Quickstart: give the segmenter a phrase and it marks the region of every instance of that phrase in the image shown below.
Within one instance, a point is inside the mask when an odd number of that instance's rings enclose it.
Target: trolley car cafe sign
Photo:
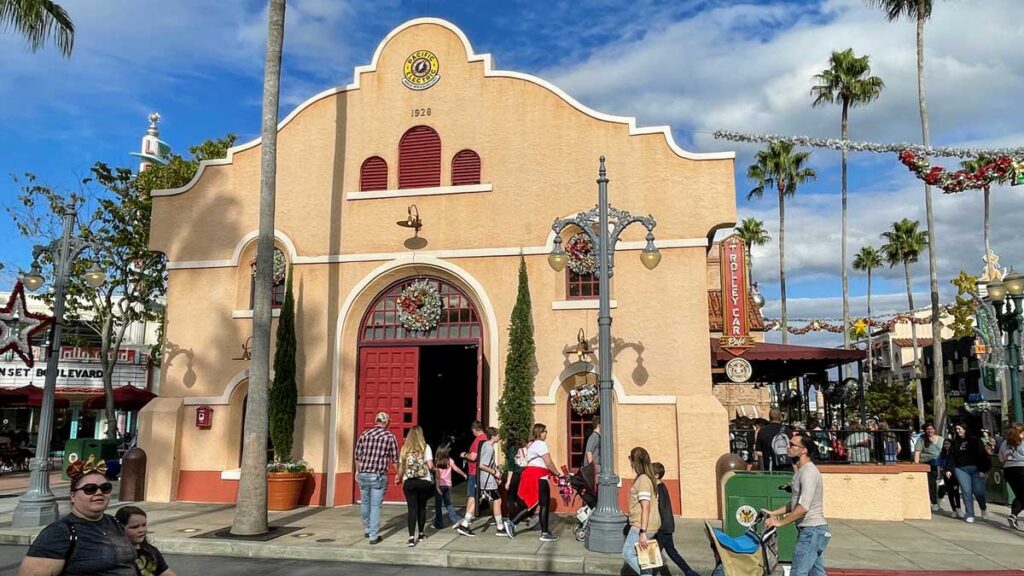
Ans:
[[[731,235],[720,242],[720,255],[722,275],[722,292],[723,334],[721,340],[721,347],[737,357],[754,345],[749,333],[745,243],[738,235]]]

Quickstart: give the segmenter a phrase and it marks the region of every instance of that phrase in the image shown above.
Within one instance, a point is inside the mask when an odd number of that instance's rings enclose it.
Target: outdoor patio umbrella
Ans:
[[[27,401],[19,405],[22,407],[42,407],[44,389],[32,384],[24,386],[13,390],[27,395]],[[54,408],[69,408],[70,402],[67,398],[63,398],[55,395],[54,400]]]
[[[23,392],[19,389],[4,388],[0,388],[0,407],[8,408],[25,406],[28,402],[29,398],[27,393]]]
[[[125,385],[113,389],[113,398],[115,408],[128,411],[137,411],[157,396],[146,390],[130,385]],[[83,403],[83,407],[87,409],[104,409],[106,405],[105,394],[99,394],[89,398]]]

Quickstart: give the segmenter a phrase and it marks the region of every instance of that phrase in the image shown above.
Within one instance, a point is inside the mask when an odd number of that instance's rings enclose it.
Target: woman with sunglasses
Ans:
[[[135,564],[136,554],[135,547],[128,539],[121,524],[105,513],[109,505],[113,486],[107,477],[106,462],[96,462],[92,456],[85,462],[79,460],[68,467],[68,475],[71,479],[70,489],[71,513],[48,525],[31,544],[18,571],[18,576],[56,576],[60,575],[133,576],[137,574]]]

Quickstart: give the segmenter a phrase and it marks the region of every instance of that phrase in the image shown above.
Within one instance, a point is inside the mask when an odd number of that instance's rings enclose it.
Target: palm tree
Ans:
[[[928,235],[926,231],[918,231],[919,221],[911,221],[905,218],[901,221],[892,223],[892,230],[880,234],[887,241],[881,248],[885,261],[892,267],[902,263],[904,269],[909,308],[911,317],[911,328],[914,363],[914,380],[917,391],[917,398],[919,423],[923,424],[925,420],[925,413],[923,392],[920,380],[920,367],[915,310],[911,285],[909,265],[918,261],[919,255],[928,245]],[[940,341],[933,339],[933,347],[941,346]]]
[[[770,143],[767,149],[757,152],[754,163],[748,167],[746,177],[756,182],[757,186],[748,193],[747,200],[754,198],[762,198],[765,191],[774,185],[778,194],[780,222],[779,233],[779,257],[781,304],[781,327],[783,344],[788,343],[788,331],[784,249],[785,225],[785,211],[784,206],[785,198],[795,196],[798,185],[816,179],[816,171],[806,166],[810,156],[809,152],[793,152],[793,144],[785,142]]]
[[[32,52],[38,51],[51,38],[63,57],[70,58],[74,43],[74,25],[68,13],[58,4],[50,0],[0,0],[0,30],[12,29],[25,38]]]
[[[253,340],[246,415],[244,426],[242,463],[236,510],[231,529],[231,534],[242,535],[264,534],[268,531],[267,512],[267,467],[268,401],[273,274],[274,229],[276,186],[276,152],[282,52],[284,36],[285,0],[269,0],[267,47],[265,61],[261,149],[261,170],[258,237],[253,309]]]
[[[930,295],[931,302],[933,351],[933,397],[934,423],[939,430],[944,430],[946,416],[942,348],[942,326],[939,305],[939,292],[937,271],[935,226],[933,213],[931,187],[925,184],[925,199],[929,260]],[[924,59],[924,23],[932,16],[933,0],[868,0],[869,5],[877,6],[885,12],[889,22],[902,18],[913,19],[916,23],[916,44],[919,109],[921,123],[923,144],[926,148],[930,146],[930,135],[925,94]]]
[[[882,263],[882,254],[872,246],[863,246],[855,257],[852,263],[854,269],[860,271],[866,271],[868,284],[867,297],[867,314],[868,318],[867,335],[868,359],[868,383],[873,382],[873,357],[872,338],[870,320],[871,316],[872,280],[872,270],[881,267]],[[863,398],[863,391],[861,395]]]
[[[747,268],[747,281],[752,283],[751,273],[752,267],[751,247],[755,245],[760,246],[767,245],[772,239],[763,225],[763,221],[752,218],[745,218],[735,229],[736,234],[745,241]]]
[[[817,84],[810,88],[814,107],[837,103],[841,105],[841,137],[843,141],[848,140],[848,113],[850,108],[869,103],[878,98],[885,82],[875,76],[870,76],[869,56],[855,57],[852,47],[843,51],[832,51],[829,63],[829,67],[812,78]],[[844,339],[844,347],[850,349],[849,325],[849,298],[847,260],[847,163],[848,151],[844,147],[842,151],[841,236],[841,256]]]
[[[983,231],[985,254],[987,255],[990,248],[989,236],[990,224],[990,185],[986,183],[983,189],[984,196]],[[976,172],[993,161],[992,158],[982,156],[974,159],[965,160],[961,162],[961,169],[972,172]],[[1009,176],[996,181],[1000,184],[1004,184],[1009,180]]]

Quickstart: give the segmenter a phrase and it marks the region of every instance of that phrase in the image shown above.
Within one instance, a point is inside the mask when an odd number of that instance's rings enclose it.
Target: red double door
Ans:
[[[389,430],[395,435],[400,450],[408,429],[417,424],[420,348],[416,346],[396,347],[364,347],[360,349],[357,418],[358,434],[374,426],[377,412],[387,412],[390,417]],[[401,485],[395,485],[395,475],[393,469],[389,474],[386,501],[405,501]],[[357,482],[355,488],[355,499],[361,499]]]

